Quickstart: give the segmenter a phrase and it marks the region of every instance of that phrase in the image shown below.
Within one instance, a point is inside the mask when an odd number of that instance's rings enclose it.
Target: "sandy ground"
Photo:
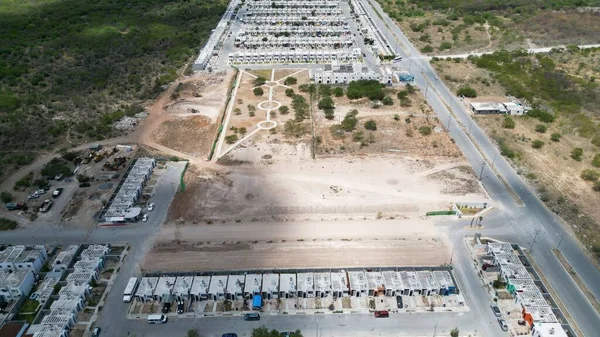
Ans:
[[[204,157],[208,156],[211,147],[214,140],[214,136],[217,129],[217,124],[211,122],[209,118],[205,116],[191,116],[187,117],[179,117],[166,121],[159,126],[154,137],[160,144],[181,152],[197,157]]]

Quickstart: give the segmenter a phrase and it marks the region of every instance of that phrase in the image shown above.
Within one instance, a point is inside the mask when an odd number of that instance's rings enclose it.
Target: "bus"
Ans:
[[[401,62],[402,60],[402,56],[395,56],[392,61],[394,63]]]
[[[148,315],[147,320],[148,323],[151,324],[161,324],[166,323],[168,319],[165,315],[161,314],[156,314],[152,315]]]
[[[135,292],[138,285],[138,280],[135,276],[129,279],[129,280],[123,294],[123,302],[128,303],[130,302]]]

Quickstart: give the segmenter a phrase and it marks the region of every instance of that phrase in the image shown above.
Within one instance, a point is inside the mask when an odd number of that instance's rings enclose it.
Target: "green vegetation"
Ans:
[[[285,115],[289,113],[289,107],[284,105],[278,108],[279,113],[283,115]]]
[[[261,86],[265,84],[267,80],[266,78],[262,76],[257,76],[253,81],[254,86]]]
[[[13,196],[10,192],[4,191],[3,190],[0,194],[0,201],[2,201],[4,203],[8,203],[12,201],[13,201]]]
[[[344,94],[344,90],[340,87],[336,87],[332,89],[332,92],[335,97],[342,97]]]
[[[394,101],[390,96],[386,95],[383,99],[382,101],[383,105],[390,106],[394,104]]]
[[[537,139],[532,142],[532,148],[537,149],[543,148],[542,147],[546,144],[541,140]]]
[[[430,216],[447,215],[454,215],[457,213],[454,211],[431,211],[426,213],[426,216]]]
[[[349,112],[346,115],[342,121],[340,125],[341,129],[347,132],[349,132],[353,131],[358,123],[358,119],[356,117],[358,114],[358,110],[354,109]]]
[[[334,117],[334,104],[333,99],[329,96],[325,96],[319,101],[318,106],[319,109],[324,111],[325,117],[331,121]]]
[[[346,94],[349,99],[358,99],[363,97],[367,97],[371,100],[381,100],[386,96],[382,89],[382,85],[376,80],[361,80],[357,81],[350,81]]]
[[[459,329],[455,327],[456,328],[453,328],[450,332],[450,336],[453,337],[459,337]]]
[[[432,128],[429,126],[421,126],[419,129],[419,133],[423,136],[427,136],[431,134],[432,132]]]
[[[515,127],[515,122],[512,118],[508,117],[505,117],[502,124],[503,128],[510,129],[514,129]]]
[[[583,180],[590,181],[597,181],[599,178],[600,180],[600,172],[596,170],[592,169],[584,169],[580,175]]]
[[[377,126],[375,121],[372,119],[368,119],[364,124],[365,129],[374,131],[377,130]]]
[[[433,47],[431,45],[427,45],[420,49],[421,52],[424,53],[429,53],[433,51]]]
[[[559,133],[552,133],[550,139],[554,142],[559,142],[561,137],[563,136]]]
[[[18,223],[15,221],[11,219],[0,217],[0,231],[7,230],[13,230],[17,228],[18,227]]]
[[[293,97],[295,95],[294,90],[290,88],[291,89],[286,89],[285,91],[285,95],[288,97]]]
[[[294,109],[295,113],[295,120],[300,122],[309,117],[309,109],[310,107],[306,100],[303,96],[299,95],[295,95],[292,100],[292,108]]]
[[[595,154],[592,160],[591,165],[595,167],[600,167],[600,154]]]
[[[581,148],[574,148],[571,153],[571,158],[577,161],[581,161],[582,159],[583,153],[583,149]]]
[[[323,97],[324,96],[331,96],[331,87],[328,85],[320,84],[318,87],[318,94]]]
[[[26,175],[16,182],[13,188],[15,191],[24,190],[32,186],[33,174],[33,172],[31,172]]]
[[[233,144],[238,141],[238,137],[237,134],[233,134],[225,137],[225,140],[227,144]]]
[[[284,81],[284,84],[287,85],[295,85],[297,82],[297,78],[290,76],[291,77],[287,77]]]
[[[554,121],[555,117],[547,111],[538,109],[531,109],[527,114],[527,116],[536,118],[541,121],[547,123],[551,123]]]
[[[186,337],[200,337],[200,335],[196,329],[189,329],[186,334]]]
[[[270,330],[263,326],[262,327],[253,329],[252,334],[251,332],[251,337],[280,337],[280,333],[276,330]],[[303,337],[300,330],[296,330],[290,334],[290,337]]]
[[[295,120],[289,120],[285,122],[284,127],[284,132],[283,132],[286,137],[291,138],[289,137],[299,138],[304,135],[310,133],[310,124],[308,123],[302,122]]]
[[[34,313],[38,307],[39,306],[39,302],[35,300],[27,299],[23,305],[22,306],[20,310],[21,313]]]
[[[463,86],[457,90],[457,95],[471,98],[477,97],[477,93],[476,90],[469,86]]]
[[[535,131],[539,133],[545,133],[547,130],[547,126],[543,124],[539,124],[535,126]]]
[[[62,158],[54,158],[44,166],[41,171],[41,175],[50,179],[54,178],[56,175],[61,174],[65,176],[69,176],[73,175],[73,169],[72,164],[68,162]]]
[[[262,96],[264,94],[264,90],[260,87],[257,87],[253,89],[253,92],[255,96]]]
[[[217,0],[175,0],[167,2],[156,0],[137,0],[125,1],[111,0],[81,1],[24,0],[0,2],[0,105],[0,143],[6,151],[0,152],[0,169],[29,164],[35,157],[35,149],[53,149],[63,141],[68,131],[71,139],[78,141],[106,138],[113,135],[112,122],[139,109],[137,104],[152,98],[162,91],[164,86],[177,78],[177,71],[195,55],[199,46],[209,35],[225,11],[227,2]]]

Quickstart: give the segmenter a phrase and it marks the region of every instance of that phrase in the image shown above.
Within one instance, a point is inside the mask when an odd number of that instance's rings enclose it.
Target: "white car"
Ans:
[[[45,194],[46,192],[46,190],[44,189],[38,189],[36,192],[36,193],[41,194]]]
[[[150,203],[147,208],[149,210],[147,211],[152,211],[154,209],[155,205],[154,203]]]
[[[148,220],[148,214],[144,214],[142,218],[143,223],[144,222],[147,222]]]

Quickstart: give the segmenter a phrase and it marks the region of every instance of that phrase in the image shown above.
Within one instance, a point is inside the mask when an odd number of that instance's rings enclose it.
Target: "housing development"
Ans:
[[[582,86],[592,98],[596,88],[582,61],[576,67],[567,60],[567,53],[595,54],[600,49],[591,45],[518,49],[507,38],[519,21],[497,16],[502,6],[482,11],[461,5],[451,11],[438,10],[441,2],[368,0],[233,0],[214,10],[220,16],[180,70],[164,64],[163,74],[146,87],[139,110],[118,101],[119,112],[103,117],[102,127],[121,131],[117,137],[97,137],[91,144],[70,135],[60,149],[43,155],[1,183],[0,229],[0,337],[201,336],[337,336],[482,336],[581,337],[598,335],[600,289],[596,239],[587,209],[571,203],[571,196],[598,190],[600,160],[597,151],[571,140],[567,121],[552,124],[561,114],[546,112],[553,107],[572,109],[576,102],[550,105],[514,81],[537,74],[567,87]],[[557,186],[569,180],[568,188],[558,197],[540,183],[552,175],[525,165],[525,158],[539,158],[556,154],[555,160],[542,159],[546,168],[577,166],[582,180],[556,179]],[[99,39],[110,28],[91,28],[84,33]],[[152,22],[149,36],[167,32],[166,26]],[[471,48],[470,41],[489,38],[489,44]],[[138,34],[137,28],[117,29],[119,35]],[[495,51],[498,38],[512,51]],[[176,4],[157,4],[156,16],[165,16],[161,9]],[[599,133],[589,129],[586,137],[595,141]],[[560,215],[579,221],[574,228]],[[201,36],[181,32],[181,40]],[[532,74],[524,74],[525,64],[532,63]],[[577,79],[564,75],[577,67]],[[554,62],[541,55],[558,55]]]

